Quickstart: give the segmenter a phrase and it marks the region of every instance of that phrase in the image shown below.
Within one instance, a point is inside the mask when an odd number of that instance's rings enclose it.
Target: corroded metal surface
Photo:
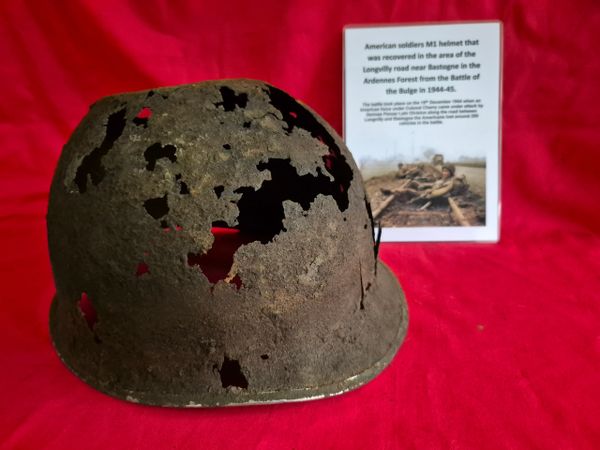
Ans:
[[[197,406],[255,403],[323,397],[352,389],[374,377],[391,359],[406,333],[407,313],[402,292],[392,273],[375,258],[372,222],[359,171],[341,139],[317,114],[279,89],[253,80],[222,80],[106,97],[93,105],[63,150],[52,184],[48,214],[49,245],[57,292],[51,311],[51,332],[55,347],[65,363],[84,381],[104,392],[123,399],[156,405]]]

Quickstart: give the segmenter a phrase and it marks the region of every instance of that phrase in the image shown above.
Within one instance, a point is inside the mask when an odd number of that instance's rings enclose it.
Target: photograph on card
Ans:
[[[377,26],[347,26],[344,33],[344,138],[358,165],[364,180],[375,223],[382,229],[381,241],[463,241],[496,242],[499,237],[499,198],[501,131],[501,24],[497,22],[424,24]]]
[[[382,227],[469,226],[485,226],[486,219],[485,196],[486,163],[484,155],[468,154],[459,154],[447,150],[428,148],[416,156],[400,155],[386,159],[369,158],[358,162],[364,179],[374,218]]]

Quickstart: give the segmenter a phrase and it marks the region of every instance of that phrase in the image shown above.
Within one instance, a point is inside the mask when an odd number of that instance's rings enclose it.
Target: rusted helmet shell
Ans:
[[[401,288],[389,270],[375,258],[372,222],[360,175],[347,148],[331,127],[309,108],[275,87],[253,80],[221,80],[106,97],[94,104],[65,146],[52,182],[47,219],[49,246],[57,292],[51,308],[50,325],[53,342],[62,360],[78,377],[103,392],[129,401],[166,406],[212,406],[320,398],[354,389],[374,377],[389,363],[405,335],[408,315]]]

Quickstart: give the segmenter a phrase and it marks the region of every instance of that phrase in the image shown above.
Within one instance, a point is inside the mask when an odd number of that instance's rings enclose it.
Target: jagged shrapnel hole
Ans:
[[[287,126],[283,129],[290,134],[295,127],[302,128],[328,147],[328,153],[322,157],[326,169],[333,179],[323,173],[320,167],[316,168],[317,175],[310,174],[300,175],[289,159],[272,158],[257,165],[259,171],[270,170],[271,180],[264,180],[258,189],[251,186],[243,186],[232,191],[242,196],[235,202],[239,211],[236,227],[231,227],[221,220],[212,223],[213,244],[208,250],[198,253],[188,252],[187,261],[189,266],[198,266],[212,285],[223,279],[239,288],[244,285],[238,274],[230,273],[234,260],[234,256],[240,246],[258,241],[264,244],[271,242],[275,236],[286,230],[283,224],[285,217],[283,202],[289,200],[299,204],[307,212],[317,195],[329,195],[335,200],[340,211],[346,210],[349,202],[348,191],[353,176],[352,172],[334,139],[314,116],[292,98],[281,91],[271,87],[267,90],[272,105],[280,111]],[[246,107],[249,94],[236,92],[225,85],[218,89],[223,100],[215,103],[215,107],[228,111]],[[153,170],[157,159],[164,157],[176,162],[176,148],[169,145],[162,146],[158,143],[146,149],[147,170]],[[144,205],[148,213],[157,220],[167,215],[169,211],[166,193],[165,196],[147,200]],[[179,173],[175,178],[179,182],[181,195],[190,192]],[[216,186],[213,191],[219,199],[224,191],[224,186]],[[163,219],[160,226],[167,229],[168,223]],[[231,150],[231,143],[223,144],[224,149]],[[249,126],[251,122],[245,122],[243,127]]]
[[[174,164],[177,160],[176,152],[177,150],[175,146],[170,144],[167,144],[163,146],[158,142],[148,147],[144,152],[144,157],[147,162],[146,169],[149,171],[154,171],[156,165],[157,159],[165,158],[169,160]]]
[[[236,92],[227,86],[223,86],[219,88],[222,97],[222,101],[214,103],[215,107],[223,107],[224,111],[234,111],[236,107],[241,108],[245,108],[247,104],[248,98],[248,94],[244,93],[236,94]]]
[[[191,251],[187,256],[187,262],[190,267],[198,266],[209,282],[213,285],[222,280],[226,280],[229,283],[235,285],[238,290],[243,286],[242,280],[237,274],[229,279],[231,269],[234,262],[234,255],[239,247],[255,240],[253,237],[235,228],[231,228],[224,221],[216,221],[212,223],[211,232],[213,236],[213,242],[210,249],[206,252],[192,253]]]
[[[243,389],[248,389],[248,381],[242,370],[238,360],[230,359],[225,355],[220,368],[215,365],[215,369],[219,372],[222,388],[235,387]]]
[[[86,292],[82,292],[80,298],[77,302],[77,306],[81,314],[85,320],[90,330],[93,330],[96,324],[98,319],[96,310]]]
[[[80,297],[76,304],[77,309],[86,322],[87,325],[93,335],[94,341],[100,345],[101,341],[97,334],[95,329],[98,321],[98,316],[95,308],[86,292],[82,292]]]
[[[159,197],[146,200],[143,205],[147,213],[155,219],[158,220],[165,216],[169,213],[170,209],[168,205],[168,194],[166,194],[162,197]],[[162,228],[168,228],[167,220],[161,220],[160,224]]]
[[[188,253],[187,260],[189,266],[198,266],[212,285],[223,279],[242,287],[242,282],[237,274],[230,274],[235,254],[240,246],[255,242],[266,244],[272,241],[280,233],[286,231],[283,222],[285,218],[283,203],[288,200],[297,203],[307,212],[318,195],[326,195],[333,196],[337,185],[317,167],[317,176],[310,174],[300,175],[289,159],[271,158],[256,165],[259,171],[268,170],[271,175],[270,179],[264,180],[258,190],[250,186],[245,186],[235,189],[233,193],[242,194],[236,203],[238,208],[237,225],[233,228],[223,221],[212,222],[211,232],[214,238],[211,248],[204,252]],[[223,186],[214,187],[218,199],[223,191]]]
[[[179,185],[180,191],[179,193],[182,195],[189,195],[190,193],[187,183],[185,183],[182,179],[182,175],[180,174],[176,174],[175,179]]]
[[[150,272],[149,269],[149,265],[144,262],[139,262],[136,268],[136,276],[139,277],[146,274]]]
[[[151,108],[147,107],[142,107],[142,108],[134,118],[132,121],[136,126],[142,126],[147,129],[149,120],[151,118],[153,113]]]
[[[327,130],[325,126],[317,120],[315,116],[293,98],[286,93],[270,85],[264,92],[269,96],[270,102],[282,115],[282,119],[288,126],[282,128],[290,135],[295,128],[304,129],[313,137],[328,147],[328,153],[321,157],[324,163],[327,171],[332,175],[337,186],[331,195],[334,197],[341,211],[347,210],[349,203],[348,192],[353,176],[353,172],[332,135]]]
[[[183,195],[189,195],[190,193],[189,189],[187,185],[184,181],[180,181],[180,194]]]
[[[123,108],[111,114],[110,114],[107,120],[105,136],[101,144],[84,157],[76,171],[74,182],[77,186],[80,193],[86,192],[88,185],[88,178],[93,185],[97,185],[104,179],[106,172],[105,168],[102,164],[102,159],[109,151],[113,146],[115,142],[123,133],[126,123],[126,108]]]
[[[284,214],[283,201],[290,200],[299,204],[306,212],[318,194],[329,195],[335,198],[336,184],[317,167],[317,176],[311,174],[299,175],[289,159],[270,158],[265,162],[261,162],[256,166],[259,171],[268,170],[271,174],[271,180],[264,180],[257,191],[254,187],[246,186],[235,189],[234,193],[243,194],[237,202],[239,213],[237,220],[239,229],[251,232],[260,236],[260,241],[264,244],[268,243],[280,232],[285,230],[283,224]]]

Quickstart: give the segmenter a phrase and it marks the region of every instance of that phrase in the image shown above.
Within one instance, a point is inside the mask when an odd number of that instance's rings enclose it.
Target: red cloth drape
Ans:
[[[596,1],[553,2],[432,0],[427,2],[380,0],[347,1],[181,2],[55,2],[4,1],[0,6],[0,389],[0,447],[5,448],[451,448],[455,449],[532,448],[589,449],[600,447],[600,115],[600,58],[600,4]],[[248,77],[266,80],[308,103],[341,132],[342,27],[347,24],[490,20],[504,21],[502,235],[500,244],[384,244],[380,254],[398,276],[406,291],[411,317],[408,339],[389,368],[368,386],[339,397],[309,403],[208,410],[182,410],[147,407],[121,402],[96,392],[68,372],[52,350],[48,329],[48,312],[54,289],[47,251],[45,215],[49,185],[62,146],[92,101],[112,93],[226,77]]]

